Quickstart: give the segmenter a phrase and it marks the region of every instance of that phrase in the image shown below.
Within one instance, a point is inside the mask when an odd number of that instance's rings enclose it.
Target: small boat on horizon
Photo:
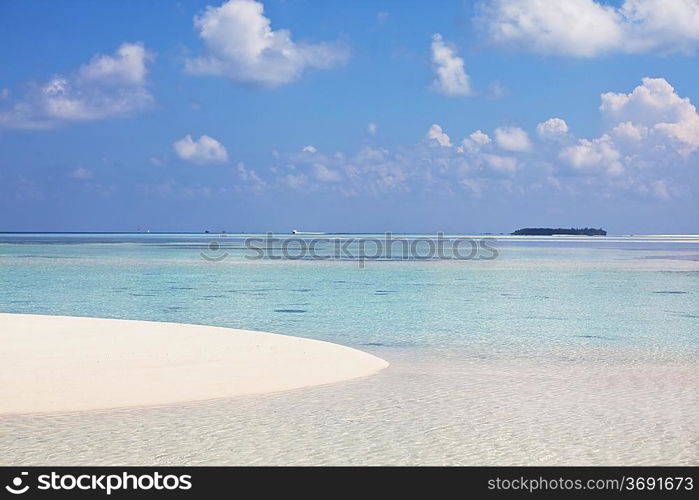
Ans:
[[[324,232],[312,232],[300,231],[296,229],[291,230],[291,234],[296,235],[322,235],[327,234]]]

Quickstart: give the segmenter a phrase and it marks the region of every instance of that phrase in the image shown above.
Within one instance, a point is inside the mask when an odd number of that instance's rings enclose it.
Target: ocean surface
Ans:
[[[0,312],[66,315],[193,323],[300,335],[357,347],[380,347],[458,349],[479,355],[566,356],[695,356],[699,345],[699,237],[495,237],[475,236],[461,244],[461,259],[454,259],[448,239],[442,256],[429,254],[428,237],[416,235],[393,236],[402,240],[423,242],[423,248],[402,253],[402,242],[394,243],[391,258],[386,258],[385,244],[380,260],[359,259],[358,241],[335,258],[334,239],[359,238],[363,235],[328,235],[314,238],[334,240],[318,244],[315,256],[331,258],[313,260],[310,254],[302,255],[301,238],[277,234],[268,251],[265,235],[127,234],[0,234]],[[496,252],[479,247],[472,259],[469,240],[478,245],[484,239]],[[378,256],[374,246],[366,243],[363,255]],[[279,258],[286,242],[288,258]],[[302,241],[311,242],[315,236],[304,236]],[[382,239],[382,234],[362,237]]]
[[[541,237],[465,236],[399,235],[388,253],[384,235],[301,235],[199,234],[0,234],[0,312],[81,316],[192,323],[275,332],[335,342],[368,351],[390,361],[391,366],[381,374],[363,380],[281,394],[192,404],[174,408],[135,409],[85,414],[0,418],[0,440],[6,464],[450,464],[698,464],[699,432],[696,416],[699,349],[699,236]],[[309,254],[314,238],[316,258]]]

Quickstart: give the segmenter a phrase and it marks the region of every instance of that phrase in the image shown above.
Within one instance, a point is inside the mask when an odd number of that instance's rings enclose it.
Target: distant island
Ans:
[[[602,229],[589,228],[527,228],[519,229],[511,233],[511,235],[545,236],[562,235],[606,236],[607,232]]]

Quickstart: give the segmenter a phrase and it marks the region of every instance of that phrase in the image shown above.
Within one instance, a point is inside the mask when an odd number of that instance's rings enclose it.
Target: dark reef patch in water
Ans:
[[[130,293],[131,296],[140,297],[155,297],[156,295],[157,294],[147,293]]]
[[[309,292],[313,290],[309,288],[303,288],[301,289],[292,289],[289,291],[296,292]]]
[[[273,311],[281,313],[304,313],[308,311],[301,309],[276,309]]]
[[[609,340],[614,340],[613,338],[609,337],[602,336],[596,335],[576,335],[573,337],[580,338],[592,339]]]
[[[658,256],[647,256],[643,258],[651,260],[654,259],[670,260],[683,261],[699,261],[699,255],[662,255]]]
[[[15,255],[14,258],[27,258],[32,259],[30,258],[43,259],[78,259],[81,257],[69,256],[64,256],[42,255],[34,255],[28,254],[26,255]],[[14,256],[8,255],[8,257],[12,257]]]
[[[652,293],[657,294],[686,294],[689,292],[683,291],[655,291]]]
[[[374,346],[378,347],[383,346],[388,346],[388,344],[386,344],[378,342],[367,342],[369,343],[364,343],[360,345],[367,346]]]
[[[175,290],[194,290],[194,288],[192,287],[170,287],[170,289]]]

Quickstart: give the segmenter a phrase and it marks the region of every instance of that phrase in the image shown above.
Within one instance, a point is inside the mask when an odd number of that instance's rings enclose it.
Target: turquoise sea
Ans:
[[[266,239],[267,235],[159,234],[5,234],[0,236],[0,312],[102,317],[205,324],[291,334],[345,344],[387,359],[391,366],[376,375],[346,382],[285,392],[188,403],[180,405],[65,414],[0,416],[1,465],[698,465],[696,408],[699,403],[699,236],[553,237],[497,237],[486,242],[498,255],[479,246],[474,259],[456,261],[449,252],[424,259],[433,235],[400,235],[398,239],[425,244],[421,251],[386,255],[358,262],[358,235],[302,235],[303,241],[323,238],[352,239],[349,254],[330,259],[276,259],[246,247],[246,238]],[[280,252],[290,235],[277,235],[270,248]],[[334,255],[334,242],[317,245],[320,255]]]
[[[478,242],[485,239],[498,253],[478,251],[472,260],[455,260],[429,254],[428,240],[435,236],[393,235],[398,240],[423,242],[413,256],[397,243],[389,259],[356,261],[358,237],[383,239],[383,235],[342,235],[304,236],[274,235],[276,239],[267,247],[269,235],[147,234],[0,234],[0,312],[120,318],[204,324],[292,334],[358,347],[452,349],[479,355],[557,355],[566,357],[611,355],[638,356],[693,356],[699,344],[699,237],[684,236],[584,237],[469,237]],[[317,254],[335,256],[333,242],[354,238],[346,253],[318,261],[300,253],[299,241],[311,242],[313,238],[334,239],[318,243]],[[245,238],[254,238],[252,245],[272,251],[259,260],[260,252],[246,247]],[[377,256],[375,248],[366,243],[364,255]],[[284,245],[290,258],[276,259]]]

